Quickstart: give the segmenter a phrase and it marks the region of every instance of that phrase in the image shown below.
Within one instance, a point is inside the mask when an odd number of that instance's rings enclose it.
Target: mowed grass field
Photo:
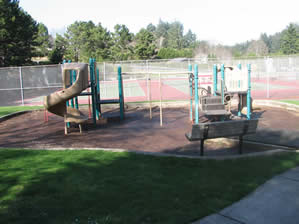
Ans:
[[[55,151],[12,149],[0,149],[0,217],[1,223],[19,224],[24,223],[126,223],[134,224],[147,223],[173,224],[178,223],[188,223],[220,210],[244,197],[273,176],[299,165],[299,155],[291,153],[273,156],[219,161],[166,157],[157,157],[127,153],[81,150],[75,151],[69,150]]]

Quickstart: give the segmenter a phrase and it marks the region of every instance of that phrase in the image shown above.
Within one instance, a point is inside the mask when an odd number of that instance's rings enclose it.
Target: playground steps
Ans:
[[[226,112],[225,106],[222,102],[222,98],[219,96],[206,96],[201,98],[202,111],[203,111],[205,115],[226,115],[230,114],[227,110]]]

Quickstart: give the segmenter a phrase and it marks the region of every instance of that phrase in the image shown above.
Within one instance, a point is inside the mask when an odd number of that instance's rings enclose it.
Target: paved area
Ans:
[[[290,224],[298,224],[299,222],[299,166],[273,178],[260,187],[254,192],[243,199],[224,209],[218,213],[211,215],[191,224],[258,224],[266,224],[264,223],[279,224],[285,223]]]

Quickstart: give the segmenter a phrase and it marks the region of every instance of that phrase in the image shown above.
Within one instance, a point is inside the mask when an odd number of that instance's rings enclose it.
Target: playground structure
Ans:
[[[190,121],[193,122],[191,132],[186,134],[188,141],[201,141],[200,154],[203,155],[204,143],[206,139],[213,138],[235,136],[239,136],[239,152],[242,153],[242,146],[243,136],[247,134],[255,133],[257,126],[258,120],[251,118],[251,66],[247,65],[247,70],[242,70],[240,65],[236,68],[230,67],[226,67],[222,64],[219,69],[215,64],[213,68],[213,86],[206,89],[200,86],[198,64],[194,64],[194,71],[189,64],[188,70],[167,72],[161,71],[122,72],[121,66],[117,67],[119,94],[119,99],[100,100],[100,86],[99,71],[96,67],[95,59],[90,59],[89,64],[71,63],[65,63],[62,70],[64,87],[61,91],[56,92],[45,98],[45,107],[51,112],[64,117],[65,125],[65,135],[70,122],[78,123],[81,133],[81,124],[89,119],[79,111],[78,96],[91,96],[92,116],[93,123],[96,125],[96,121],[102,117],[101,104],[109,104],[114,103],[119,104],[120,110],[120,120],[124,119],[124,100],[122,75],[130,75],[130,74],[146,76],[150,117],[152,119],[151,81],[154,79],[159,79],[160,113],[160,126],[163,126],[162,91],[161,76],[183,75],[187,75],[189,81],[190,93]],[[231,112],[230,101],[234,95],[238,95],[238,111],[236,116]],[[241,112],[245,104],[247,106],[246,119]],[[90,92],[83,92],[84,90],[90,88]],[[199,113],[199,108],[201,108],[201,116]],[[217,76],[220,71],[221,76]]]
[[[230,67],[226,67],[223,65],[219,68],[215,64],[213,70],[213,85],[206,89],[202,87],[199,81],[199,77],[198,65],[195,65],[193,72],[192,65],[189,65],[188,70],[172,71],[171,72],[165,71],[146,71],[122,72],[122,75],[134,75],[134,77],[141,76],[145,77],[147,86],[146,88],[147,94],[147,100],[149,108],[149,116],[152,120],[152,82],[155,78],[158,82],[160,119],[160,126],[163,126],[162,87],[162,83],[161,79],[163,76],[168,77],[179,75],[188,75],[190,99],[190,121],[195,122],[197,125],[200,117],[199,112],[200,105],[204,114],[217,120],[222,119],[226,116],[231,115],[230,106],[230,99],[237,94],[239,98],[238,112],[238,116],[241,117],[241,111],[245,104],[247,104],[247,118],[250,119],[251,113],[251,95],[250,91],[251,87],[250,79],[251,69],[249,64],[248,70],[242,70],[240,65],[236,68]],[[229,105],[229,109],[224,109],[227,104]],[[211,105],[210,101],[214,101],[213,105]],[[217,75],[221,71],[221,76]],[[121,67],[117,67],[121,71]],[[212,87],[213,89],[213,95],[212,92]]]
[[[216,64],[213,68],[213,95],[211,89],[202,89],[198,80],[198,66],[194,65],[194,74],[190,73],[189,81],[190,91],[190,119],[193,123],[191,131],[185,135],[189,141],[201,141],[200,150],[200,154],[203,155],[204,151],[204,142],[206,139],[235,136],[239,136],[239,153],[242,153],[242,148],[243,136],[247,134],[252,134],[256,132],[258,121],[257,119],[251,119],[251,67],[249,63],[247,66],[247,73],[241,70],[241,65],[236,68],[230,67],[226,67],[222,64],[219,70]],[[226,109],[226,105],[230,105],[230,101],[234,95],[238,95],[238,112],[236,117],[231,113],[230,106]],[[199,122],[199,104],[201,104],[201,109],[206,119],[202,122]],[[241,111],[245,103],[247,106],[247,112],[246,119],[242,119]],[[218,78],[218,72],[221,71],[221,79]],[[195,107],[193,111],[193,99],[195,102]],[[188,69],[192,71],[191,64]],[[193,118],[195,112],[195,117]]]
[[[121,70],[118,71],[118,76],[119,98],[117,99],[101,100],[100,95],[100,86],[99,71],[96,67],[96,60],[91,58],[89,64],[81,63],[66,63],[64,60],[62,71],[63,89],[44,97],[44,106],[46,110],[56,115],[64,117],[65,127],[65,134],[67,134],[71,122],[74,123],[79,124],[80,133],[82,133],[82,129],[81,124],[88,120],[88,116],[84,115],[79,109],[78,96],[91,96],[92,116],[93,125],[96,125],[96,120],[98,120],[102,117],[101,104],[119,104],[120,108],[120,120],[124,120],[124,107],[123,84],[121,74]],[[82,92],[88,90],[89,87],[91,91]],[[90,110],[90,103],[89,108]]]
[[[152,101],[152,81],[156,78],[158,82],[159,100],[159,111],[160,115],[159,117],[160,121],[160,125],[162,128],[163,124],[163,111],[162,100],[163,102],[162,95],[162,78],[163,76],[182,75],[189,75],[191,71],[186,70],[176,71],[166,72],[168,71],[151,71],[143,72],[145,71],[126,72],[122,72],[122,69],[120,65],[117,70],[121,72],[120,76],[125,75],[145,76],[146,77],[147,91],[147,100],[149,108],[149,116],[151,120],[153,116],[152,109],[153,108]]]

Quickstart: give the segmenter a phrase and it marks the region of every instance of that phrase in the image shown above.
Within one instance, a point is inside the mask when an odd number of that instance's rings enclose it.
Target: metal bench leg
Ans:
[[[200,156],[203,156],[204,154],[204,139],[201,139],[200,148]]]
[[[239,154],[242,154],[243,150],[242,149],[243,140],[243,136],[239,136]]]

